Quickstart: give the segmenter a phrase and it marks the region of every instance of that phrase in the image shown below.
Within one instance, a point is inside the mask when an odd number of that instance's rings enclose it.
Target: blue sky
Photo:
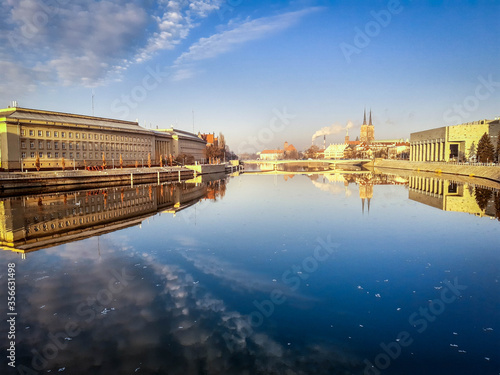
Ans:
[[[311,137],[319,128],[330,127],[327,143],[342,142],[349,121],[351,138],[357,137],[363,118],[363,108],[372,109],[376,139],[407,138],[412,131],[500,116],[500,1],[324,1],[306,0],[284,1],[217,0],[126,1],[110,0],[3,0],[0,5],[4,20],[0,25],[0,107],[7,107],[12,100],[18,100],[18,106],[92,115],[92,90],[95,116],[136,120],[144,127],[176,127],[186,130],[195,131],[224,133],[231,149],[237,152],[251,152],[280,147],[285,140],[304,150],[311,144]]]

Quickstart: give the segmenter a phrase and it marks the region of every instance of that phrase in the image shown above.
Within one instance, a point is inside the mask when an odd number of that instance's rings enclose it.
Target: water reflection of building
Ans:
[[[482,217],[485,216],[498,218],[500,209],[500,194],[498,190],[474,185],[461,183],[446,179],[438,178],[414,176],[409,176],[409,199],[446,211],[463,212]]]
[[[0,245],[6,249],[24,253],[109,232],[139,224],[146,218],[159,212],[175,213],[197,202],[207,194],[207,184],[197,184],[184,183],[180,184],[142,185],[135,187],[114,187],[68,193],[60,193],[4,198],[0,200]],[[219,189],[222,185],[213,183],[210,188],[211,192]]]
[[[368,172],[369,171],[351,171],[351,172],[322,175],[323,182],[317,180],[320,175],[316,174],[309,176],[315,186],[322,190],[332,192],[333,194],[340,193],[340,189],[327,188],[341,182],[344,186],[345,197],[349,197],[351,192],[348,188],[349,184],[354,184],[358,186],[359,193],[359,197],[361,201],[362,213],[364,213],[366,206],[369,213],[370,206],[374,191],[374,185],[401,185],[405,186],[408,184],[408,180],[399,176]]]

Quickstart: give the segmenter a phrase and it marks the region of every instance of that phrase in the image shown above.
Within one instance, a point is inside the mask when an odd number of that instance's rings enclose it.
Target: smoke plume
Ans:
[[[334,124],[328,127],[324,127],[314,133],[312,137],[312,138],[313,143],[315,139],[322,136],[327,135],[338,134],[349,129],[353,127],[353,123],[349,119],[346,126],[344,127]]]

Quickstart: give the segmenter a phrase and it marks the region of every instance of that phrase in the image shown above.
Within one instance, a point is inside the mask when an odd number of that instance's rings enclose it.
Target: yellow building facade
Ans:
[[[138,123],[105,118],[22,108],[14,108],[0,109],[0,169],[5,171],[41,169],[82,168],[96,166],[119,167],[121,158],[123,166],[147,165],[149,158],[153,164],[160,165],[160,158],[166,159],[171,154],[174,158],[184,152],[194,156],[196,161],[203,162],[206,142],[191,133],[173,129],[151,130],[140,127]]]
[[[493,120],[482,120],[451,126],[442,127],[419,132],[411,133],[410,138],[410,161],[467,161],[474,157],[480,138],[486,133],[490,135],[492,142],[496,145],[498,134],[500,130],[500,119]]]

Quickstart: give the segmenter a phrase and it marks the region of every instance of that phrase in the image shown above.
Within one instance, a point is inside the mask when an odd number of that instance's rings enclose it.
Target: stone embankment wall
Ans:
[[[368,166],[372,166],[379,168],[386,168],[410,170],[417,171],[421,171],[459,175],[479,178],[483,178],[495,181],[500,182],[500,165],[485,165],[463,164],[440,162],[413,162],[401,160],[396,160],[376,159],[373,163],[371,162],[365,165]]]

